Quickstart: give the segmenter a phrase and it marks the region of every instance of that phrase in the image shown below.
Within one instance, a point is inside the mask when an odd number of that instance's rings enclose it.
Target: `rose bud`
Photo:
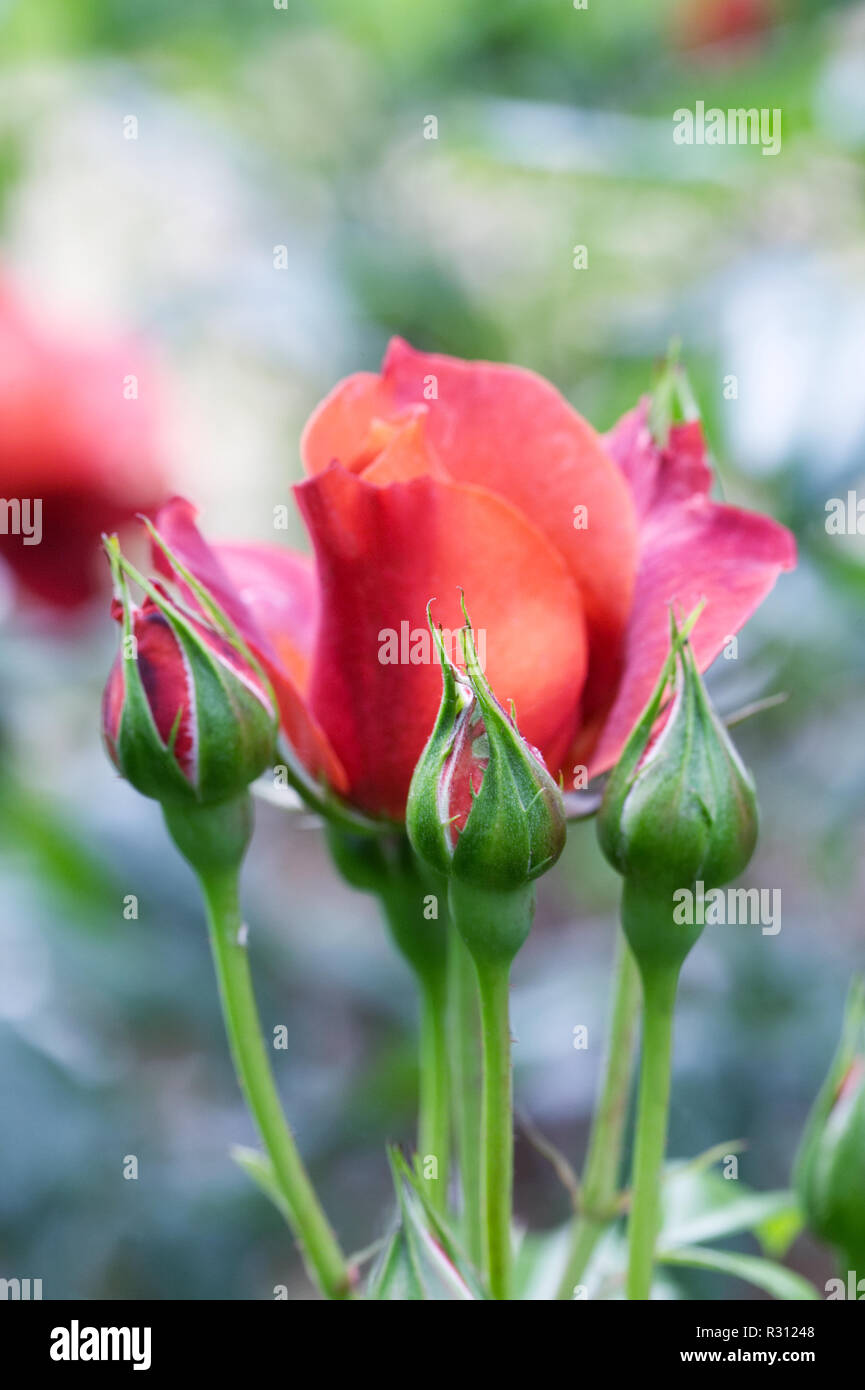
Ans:
[[[463,599],[465,626],[459,631],[466,671],[458,670],[448,658],[441,632],[436,630],[426,608],[442,667],[443,693],[437,720],[415,769],[408,793],[406,827],[413,850],[448,880],[448,903],[452,921],[475,965],[483,1051],[479,1168],[484,1260],[492,1297],[504,1300],[510,1297],[512,1158],[512,1110],[509,999],[510,965],[529,934],[534,913],[535,879],[557,860],[565,844],[566,827],[563,798],[538,753],[519,734],[513,704],[510,718],[498,702],[480,665]]]
[[[198,586],[184,589],[182,597],[172,598],[164,587],[147,581],[121,554],[115,537],[105,541],[115,582],[114,614],[122,624],[123,644],[109,676],[103,699],[103,730],[107,750],[119,771],[138,791],[172,807],[212,806],[239,796],[272,760],[277,725],[275,708],[265,676],[211,598]],[[141,607],[132,602],[127,583],[127,575],[142,587],[146,597]]]
[[[846,1268],[856,1270],[859,1277],[865,1277],[865,1077],[865,982],[857,980],[851,989],[840,1047],[808,1122],[795,1167],[794,1180],[808,1226],[819,1239],[835,1247]]]
[[[407,827],[414,849],[444,875],[491,888],[505,890],[526,885],[548,869],[558,859],[565,842],[566,827],[561,796],[539,753],[520,736],[513,713],[509,717],[497,700],[479,664],[469,624],[461,632],[467,671],[454,667],[447,655],[439,632],[433,627],[443,678],[443,694],[437,722],[416,767],[409,794]]]
[[[623,923],[638,962],[681,963],[703,928],[673,922],[673,893],[702,883],[705,892],[722,885],[739,875],[749,863],[757,839],[758,815],[753,781],[710,702],[687,639],[690,622],[681,634],[672,618],[672,649],[655,690],[608,780],[598,818],[599,841],[606,858],[624,878]],[[675,672],[673,697],[661,731],[655,728]]]

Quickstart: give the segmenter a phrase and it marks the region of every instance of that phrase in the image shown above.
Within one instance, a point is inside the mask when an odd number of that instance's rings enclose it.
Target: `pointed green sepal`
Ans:
[[[537,752],[528,745],[495,696],[479,663],[468,614],[461,635],[466,672],[453,667],[430,617],[442,668],[443,693],[436,724],[414,772],[408,800],[407,829],[415,851],[442,874],[482,889],[505,891],[525,886],[551,867],[564,847],[566,828],[562,796]]]
[[[109,676],[103,703],[103,729],[108,750],[119,771],[137,790],[167,805],[189,806],[212,805],[237,796],[272,762],[277,729],[277,715],[271,687],[259,664],[238,637],[231,623],[209,596],[198,613],[138,572],[120,551],[116,538],[106,538],[105,544],[113,574],[116,602],[122,621],[122,649]],[[138,607],[130,599],[129,579],[138,584],[145,594],[145,605]]]
[[[599,842],[606,858],[623,877],[622,921],[630,946],[642,971],[648,966],[679,967],[702,931],[703,914],[688,911],[688,902],[696,906],[697,897],[730,881],[746,868],[756,844],[758,817],[754,784],[709,700],[687,638],[698,614],[694,613],[680,631],[671,612],[671,650],[654,691],[607,782],[597,822]],[[672,692],[661,733],[655,729]]]

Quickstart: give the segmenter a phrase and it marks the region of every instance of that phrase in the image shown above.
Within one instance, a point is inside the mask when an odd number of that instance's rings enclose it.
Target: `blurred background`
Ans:
[[[740,726],[737,742],[757,775],[764,831],[746,883],[782,889],[783,930],[773,938],[745,926],[707,932],[685,967],[678,1028],[670,1153],[677,1157],[745,1138],[739,1176],[758,1190],[785,1185],[804,1118],[835,1047],[846,983],[863,958],[865,541],[825,533],[826,500],[865,486],[865,6],[794,0],[599,0],[444,0],[420,7],[395,0],[191,0],[181,8],[161,0],[6,0],[0,7],[0,494],[45,498],[43,545],[0,536],[0,1276],[42,1278],[44,1298],[262,1299],[285,1283],[292,1298],[312,1297],[281,1221],[227,1157],[230,1144],[255,1142],[229,1066],[200,907],[190,873],[169,846],[158,808],[118,781],[100,745],[97,707],[116,642],[97,537],[174,490],[196,498],[209,536],[273,539],[273,511],[300,473],[297,438],[311,408],[342,374],[376,367],[392,332],[425,349],[517,362],[545,374],[602,430],[646,390],[671,338],[679,337],[728,500],[766,510],[795,530],[802,558],[740,637],[737,660],[718,660],[710,682],[722,712],[783,690],[790,699]],[[245,877],[253,969],[266,1027],[287,1026],[289,1050],[274,1054],[280,1086],[327,1208],[348,1250],[362,1248],[386,1230],[391,1202],[383,1142],[412,1140],[415,1081],[414,991],[368,900],[335,879],[314,824],[263,805]],[[560,867],[542,882],[537,925],[516,966],[513,996],[517,1104],[574,1163],[581,1162],[599,1062],[618,890],[588,823],[575,829]],[[674,145],[672,111],[696,104],[782,109],[783,150]],[[517,1215],[550,1231],[567,1218],[567,1193],[525,1137],[517,1142]],[[713,1275],[681,1275],[679,1290],[712,1299],[752,1296],[744,1286]],[[821,1285],[832,1271],[828,1254],[802,1237],[790,1258]],[[572,1047],[577,1024],[589,1026],[589,1051]],[[138,1181],[123,1179],[125,1156],[138,1157]],[[574,245],[588,248],[588,268],[574,270]],[[307,546],[296,523],[287,543]]]

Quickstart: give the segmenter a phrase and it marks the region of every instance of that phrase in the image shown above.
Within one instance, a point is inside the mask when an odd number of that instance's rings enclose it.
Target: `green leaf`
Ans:
[[[367,1288],[367,1297],[372,1300],[387,1301],[412,1301],[423,1300],[425,1296],[419,1274],[416,1268],[405,1232],[400,1225],[393,1233],[384,1250],[380,1259],[373,1269]]]
[[[271,1162],[268,1157],[256,1150],[243,1146],[233,1146],[230,1151],[230,1157],[252,1180],[273,1203],[287,1222],[292,1225],[290,1209],[280,1188]]]
[[[485,1299],[487,1295],[477,1273],[448,1225],[434,1209],[420,1179],[397,1149],[391,1148],[388,1154],[399,1203],[402,1222],[415,1263],[421,1271],[427,1297],[463,1300]]]
[[[713,1173],[691,1173],[681,1175],[678,1192],[668,1207],[661,1238],[666,1249],[692,1245],[762,1228],[767,1222],[797,1208],[795,1198],[789,1191],[755,1192],[732,1180],[726,1180]]]
[[[63,909],[62,921],[94,934],[117,930],[114,919],[117,902],[124,892],[113,868],[96,853],[76,829],[66,808],[18,781],[6,767],[0,770],[0,841],[5,849],[25,857],[36,880],[57,898]]]
[[[845,1006],[842,1034],[828,1073],[809,1115],[794,1164],[793,1182],[813,1225],[815,1208],[818,1204],[814,1194],[816,1164],[827,1122],[836,1102],[839,1087],[856,1055],[860,1052],[865,1031],[865,976],[858,976],[852,981]]]
[[[664,1180],[665,1182],[676,1181],[683,1174],[693,1172],[705,1171],[729,1156],[741,1153],[746,1146],[742,1140],[731,1140],[715,1144],[690,1159],[673,1161],[668,1164]]]
[[[776,1259],[782,1258],[805,1226],[804,1214],[795,1198],[791,1198],[790,1204],[772,1215],[754,1229],[754,1233],[759,1241],[765,1254]]]
[[[430,1229],[467,1286],[471,1289],[472,1297],[478,1299],[488,1299],[488,1294],[478,1272],[463,1248],[452,1228],[433,1206],[424,1183],[398,1150],[392,1150],[391,1162],[408,1185],[423,1208]]]
[[[818,1300],[819,1294],[810,1282],[798,1274],[762,1257],[701,1247],[686,1247],[676,1250],[660,1250],[656,1257],[660,1263],[711,1270],[730,1275],[763,1290],[779,1300],[788,1301]]]
[[[549,1232],[527,1232],[515,1254],[512,1276],[513,1298],[518,1301],[554,1301],[568,1260],[572,1237],[572,1226],[570,1222]]]
[[[423,1222],[417,1204],[409,1198],[405,1200],[403,1215],[405,1223],[405,1234],[414,1266],[419,1270],[425,1299],[443,1301],[472,1301],[476,1297],[451,1261]]]
[[[390,1147],[388,1154],[398,1205],[397,1223],[371,1275],[368,1287],[368,1297],[377,1300],[406,1301],[471,1301],[487,1297],[476,1272],[461,1250],[449,1227],[432,1209],[421,1182],[398,1150]]]

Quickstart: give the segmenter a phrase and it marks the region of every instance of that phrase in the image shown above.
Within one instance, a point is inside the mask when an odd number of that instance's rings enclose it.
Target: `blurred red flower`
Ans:
[[[265,664],[274,683],[285,733],[309,768],[366,811],[400,820],[413,768],[435,719],[441,687],[437,656],[426,641],[426,602],[435,597],[435,620],[453,632],[462,624],[458,587],[464,588],[476,633],[486,638],[486,676],[503,705],[514,701],[521,732],[571,788],[578,765],[594,775],[613,765],[669,651],[668,606],[675,599],[684,614],[707,599],[692,642],[704,670],[770,590],[779,572],[795,564],[793,537],[772,519],[710,501],[711,474],[698,422],[673,427],[667,448],[657,448],[648,429],[646,400],[624,418],[604,441],[545,380],[522,368],[423,354],[394,339],[379,374],[359,373],[342,382],[314,413],[303,436],[302,451],[308,477],[294,491],[315,551],[315,563],[272,545],[209,547],[196,530],[192,506],[177,498],[161,511],[156,525],[178,557],[209,587]]]
[[[689,50],[719,45],[735,48],[750,48],[762,38],[776,23],[780,6],[778,0],[681,0],[672,11],[672,37],[677,48]]]
[[[46,329],[19,300],[7,284],[0,282],[0,561],[9,566],[22,593],[64,611],[80,606],[106,585],[99,544],[100,533],[116,529],[140,511],[155,507],[167,496],[158,465],[153,413],[146,401],[137,397],[141,358],[140,345],[127,342],[96,343],[73,340]]]

